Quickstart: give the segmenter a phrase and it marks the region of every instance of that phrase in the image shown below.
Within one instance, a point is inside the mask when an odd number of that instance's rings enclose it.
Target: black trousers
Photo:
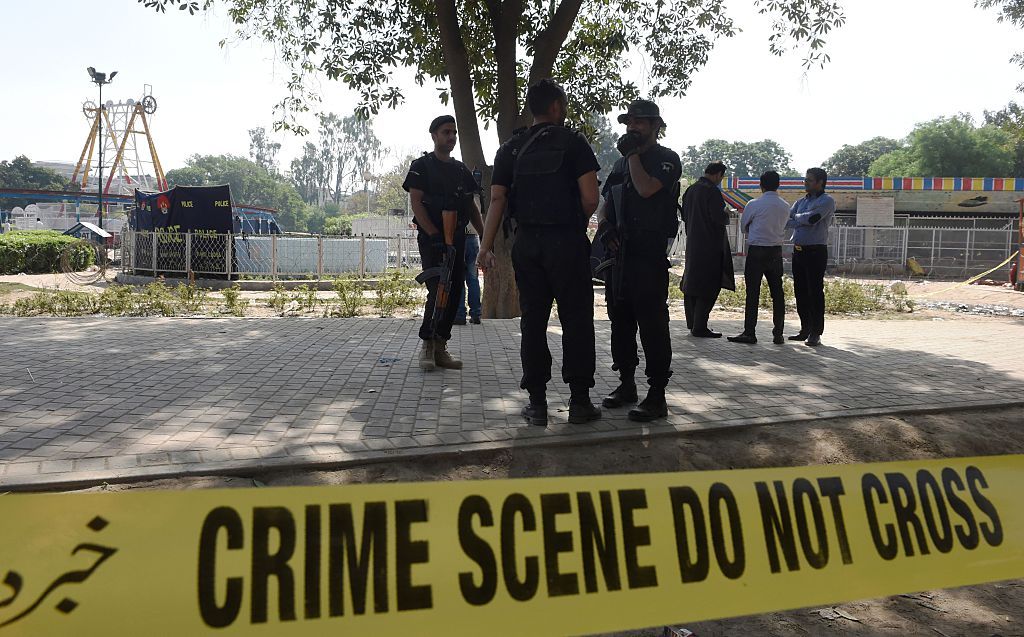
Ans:
[[[800,333],[808,335],[822,335],[824,331],[825,311],[824,278],[828,259],[827,246],[823,245],[794,246],[793,261],[793,271],[796,302],[801,324]]]
[[[423,320],[419,330],[419,337],[424,340],[437,339],[446,341],[450,339],[455,316],[457,311],[458,291],[464,282],[465,274],[465,236],[464,229],[459,229],[456,233],[455,240],[456,256],[453,267],[451,287],[447,306],[437,325],[435,334],[431,329],[431,324],[436,298],[438,279],[434,278],[426,282],[428,293],[427,299],[425,304]],[[432,248],[429,235],[421,231],[417,236],[423,271],[433,267],[440,266],[442,261]]]
[[[701,332],[707,330],[710,314],[715,304],[720,293],[720,289],[715,292],[713,296],[697,296],[690,294],[684,295],[684,309],[687,327],[691,332]]]
[[[521,355],[523,374],[520,387],[533,393],[542,392],[551,375],[552,358],[547,341],[547,329],[553,302],[557,303],[558,313],[562,329],[563,360],[562,365],[562,379],[575,392],[588,391],[593,387],[596,364],[594,318],[594,296],[589,259],[590,243],[583,229],[571,227],[519,225],[512,253],[521,311]]]
[[[783,283],[783,263],[781,246],[750,246],[747,253],[744,272],[746,291],[744,333],[755,336],[760,298],[761,281],[763,276],[767,281],[773,304],[773,336],[780,336],[784,334],[785,306]]]
[[[610,276],[605,291],[608,315],[611,322],[611,349],[614,366],[624,376],[632,376],[639,363],[636,339],[638,330],[646,361],[645,373],[651,387],[665,388],[672,373],[671,368],[672,350],[669,330],[668,293],[668,260],[647,259],[643,261],[636,259],[627,262],[622,277],[622,298],[616,301],[615,276]]]

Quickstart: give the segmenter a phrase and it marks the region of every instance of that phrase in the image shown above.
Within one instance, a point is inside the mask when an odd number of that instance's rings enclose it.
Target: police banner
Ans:
[[[308,635],[558,635],[594,633],[728,617],[1022,577],[1024,569],[1024,455],[980,458],[777,469],[409,484],[44,495],[6,495],[0,498],[0,635],[223,634]]]

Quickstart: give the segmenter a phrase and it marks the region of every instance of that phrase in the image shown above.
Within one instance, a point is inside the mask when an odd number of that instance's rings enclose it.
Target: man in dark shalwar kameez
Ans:
[[[735,290],[735,283],[731,249],[726,231],[730,220],[720,188],[727,167],[720,162],[714,162],[707,167],[703,176],[686,190],[683,196],[683,219],[685,226],[686,239],[684,275],[680,285],[684,295],[684,304],[687,327],[694,337],[709,338],[719,338],[723,335],[708,328],[708,319],[722,288]]]

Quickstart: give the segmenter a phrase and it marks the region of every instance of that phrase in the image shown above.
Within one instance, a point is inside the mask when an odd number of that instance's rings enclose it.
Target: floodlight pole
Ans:
[[[99,228],[103,229],[103,163],[104,141],[102,130],[103,124],[103,112],[104,106],[102,98],[102,93],[103,81],[97,81],[99,89],[99,97],[97,117],[98,123],[98,169],[99,173],[98,182],[98,205],[97,212]]]
[[[98,199],[98,226],[102,229],[104,225],[103,220],[103,155],[105,143],[102,130],[103,126],[103,122],[104,104],[102,98],[102,88],[104,84],[109,84],[117,73],[116,71],[111,73],[109,78],[103,73],[97,73],[93,67],[88,68],[92,81],[98,85],[99,89],[99,101],[97,113],[98,133],[97,137],[98,147],[98,173],[99,175],[97,193]]]

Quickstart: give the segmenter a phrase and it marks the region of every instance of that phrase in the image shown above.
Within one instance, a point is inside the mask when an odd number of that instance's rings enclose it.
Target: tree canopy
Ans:
[[[695,73],[707,63],[717,38],[734,36],[738,29],[720,0],[378,0],[224,0],[240,39],[258,39],[272,44],[288,68],[287,97],[278,104],[276,126],[307,133],[300,118],[320,100],[311,77],[321,75],[340,82],[361,96],[356,111],[364,120],[384,107],[396,107],[404,100],[403,85],[410,73],[416,84],[438,83],[440,101],[452,104],[458,126],[463,162],[483,170],[485,186],[490,184],[489,163],[484,155],[478,119],[495,126],[498,141],[508,140],[515,129],[530,123],[524,100],[526,86],[547,76],[562,82],[568,92],[571,118],[578,124],[590,113],[605,113],[640,96],[638,81],[642,74],[649,99],[685,96]],[[777,56],[797,47],[802,47],[805,68],[827,63],[826,37],[846,20],[839,3],[833,0],[754,0],[755,9],[774,18],[767,47]],[[487,317],[517,317],[518,299],[511,268],[510,243],[499,237],[499,267],[488,270],[483,309]],[[212,0],[137,0],[161,12],[174,5],[192,12],[212,6]]]
[[[975,5],[983,9],[995,9],[999,11],[998,22],[1008,22],[1020,28],[1024,29],[1024,0],[976,0]],[[1017,64],[1024,70],[1024,51],[1015,54],[1010,61]],[[1017,87],[1019,91],[1024,92],[1024,81]]]
[[[382,146],[373,129],[371,121],[352,115],[342,117],[332,113],[319,115],[318,140],[306,142],[301,156],[293,160],[290,165],[293,182],[305,201],[311,204],[322,204],[329,201],[339,205],[344,194],[352,192],[358,187],[365,188],[363,172],[373,173],[384,153]]]
[[[186,167],[168,171],[167,178],[169,185],[187,185],[198,186],[228,184],[231,188],[232,197],[235,202],[278,209],[278,220],[283,230],[307,230],[307,222],[311,212],[299,196],[294,187],[281,176],[271,174],[267,170],[248,159],[231,155],[207,156],[194,155],[186,160]]]
[[[796,174],[796,170],[792,167],[792,157],[779,143],[769,139],[758,142],[733,142],[717,139],[704,141],[700,146],[690,146],[680,155],[683,176],[692,180],[699,179],[710,162],[719,161],[724,162],[730,174],[741,177],[757,177],[767,170],[776,170],[781,175]]]
[[[1010,102],[1006,107],[997,111],[985,111],[984,116],[986,125],[996,126],[1011,136],[1014,140],[1013,144],[1014,160],[1013,176],[1024,178],[1024,108],[1015,102]]]
[[[991,125],[977,127],[969,116],[958,115],[951,117],[942,117],[916,126],[907,139],[905,147],[883,155],[873,162],[869,170],[870,176],[928,177],[935,176],[1003,177],[1012,175],[1014,162],[1013,138],[1003,130]]]
[[[71,187],[70,181],[53,170],[33,164],[27,156],[21,155],[10,161],[0,161],[0,188],[39,190],[78,190],[78,187]],[[0,199],[0,207],[9,209],[19,204],[17,200],[5,199]],[[19,205],[24,205],[23,201]]]
[[[831,176],[848,176],[852,177],[868,175],[872,164],[881,156],[901,149],[905,145],[901,141],[885,137],[876,137],[854,145],[844,145],[831,156],[822,166]]]

